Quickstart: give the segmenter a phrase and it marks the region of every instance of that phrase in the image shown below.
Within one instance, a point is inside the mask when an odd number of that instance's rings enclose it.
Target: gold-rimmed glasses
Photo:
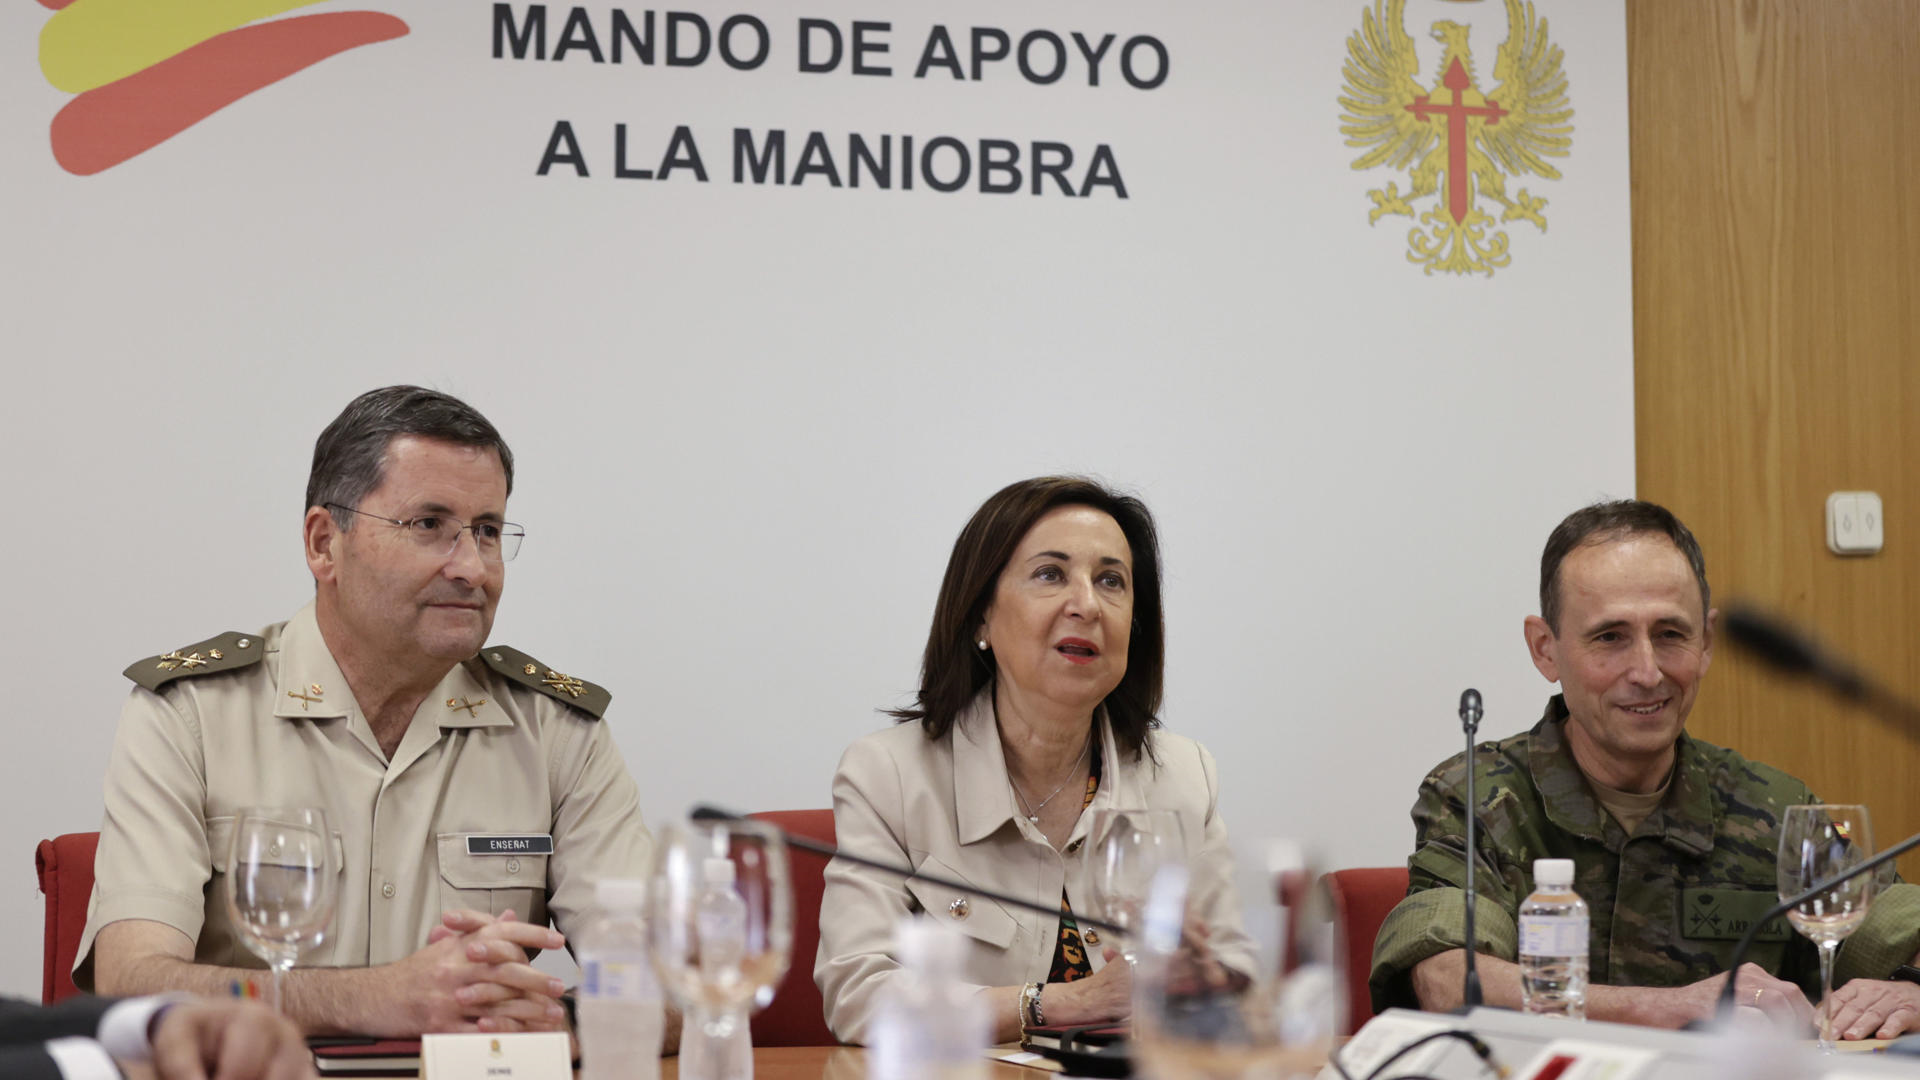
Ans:
[[[483,559],[493,562],[512,561],[517,554],[525,535],[524,528],[516,523],[486,520],[467,523],[444,514],[424,514],[408,519],[392,518],[336,503],[326,503],[325,508],[368,517],[394,527],[425,552],[444,558],[450,556],[458,546],[462,532],[471,532],[478,552]]]

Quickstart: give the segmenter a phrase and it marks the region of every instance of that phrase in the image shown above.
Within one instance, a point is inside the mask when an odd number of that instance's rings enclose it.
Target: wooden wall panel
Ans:
[[[1920,4],[1905,0],[1628,0],[1634,263],[1637,480],[1641,496],[1668,505],[1693,527],[1705,548],[1716,596],[1750,598],[1798,618],[1902,693],[1920,696],[1920,476],[1909,434],[1920,398],[1915,302],[1920,270]],[[1721,647],[1689,730],[1801,775],[1827,800],[1867,802],[1882,845],[1920,829],[1920,732],[1898,728],[1759,670],[1752,660]],[[1885,502],[1887,544],[1878,556],[1842,559],[1824,547],[1824,502],[1829,491],[1877,490]],[[1920,857],[1908,856],[1901,870],[1920,881]]]

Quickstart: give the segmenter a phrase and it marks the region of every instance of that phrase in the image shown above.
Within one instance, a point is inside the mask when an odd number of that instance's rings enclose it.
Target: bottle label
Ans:
[[[1575,916],[1522,915],[1519,920],[1519,952],[1521,956],[1561,958],[1586,957],[1589,950],[1589,924],[1587,919]]]
[[[655,985],[651,970],[645,962],[634,962],[609,959],[587,958],[581,966],[581,996],[617,1000],[647,1000],[656,996]]]

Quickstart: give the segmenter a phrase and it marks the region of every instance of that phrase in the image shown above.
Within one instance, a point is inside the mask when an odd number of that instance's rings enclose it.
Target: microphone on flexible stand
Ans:
[[[1474,773],[1474,755],[1477,730],[1483,715],[1482,697],[1476,689],[1468,688],[1460,695],[1459,714],[1466,741],[1466,781],[1465,798],[1466,820],[1466,884],[1464,926],[1466,949],[1462,1008],[1471,1009],[1483,1004],[1482,987],[1476,965],[1475,917],[1477,898],[1475,879],[1475,865],[1477,861],[1477,810]]]
[[[1778,619],[1751,608],[1730,605],[1724,616],[1723,628],[1728,638],[1780,673],[1811,679],[1839,697],[1861,704],[1883,718],[1911,727],[1920,726],[1920,711],[1912,702],[1877,684],[1836,657],[1830,655],[1809,638]],[[1918,833],[1871,858],[1780,902],[1749,926],[1731,955],[1727,982],[1720,993],[1716,1021],[1726,1022],[1735,1007],[1735,978],[1759,930],[1777,917],[1855,877],[1875,869],[1920,844]]]
[[[841,848],[790,832],[772,824],[709,805],[696,805],[689,814],[693,821],[749,822],[772,830],[780,835],[787,846],[832,858],[841,859],[905,879],[915,878],[995,901],[1002,904],[1057,918],[1062,910],[1058,905],[1051,906],[988,890],[975,885],[850,853]],[[1088,917],[1075,910],[1073,917],[1076,924],[1123,938],[1128,932],[1113,923]]]
[[[1782,621],[1752,608],[1731,605],[1724,615],[1723,629],[1729,639],[1780,673],[1810,679],[1842,698],[1862,705],[1883,718],[1911,727],[1920,727],[1920,710],[1907,700],[1881,686],[1840,659],[1828,654],[1820,645]]]

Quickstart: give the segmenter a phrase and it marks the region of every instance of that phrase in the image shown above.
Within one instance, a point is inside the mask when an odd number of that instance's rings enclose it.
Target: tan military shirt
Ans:
[[[289,621],[212,651],[230,665],[248,648],[264,650],[257,664],[176,678],[153,691],[137,686],[124,707],[108,771],[95,885],[74,976],[84,990],[92,984],[92,945],[101,926],[128,918],[172,925],[196,941],[196,962],[263,967],[236,936],[226,909],[225,864],[237,811],[248,806],[323,807],[335,835],[339,888],[337,915],[325,943],[301,957],[303,966],[369,966],[396,961],[419,949],[445,909],[468,908],[556,924],[564,934],[577,926],[599,877],[645,877],[652,843],[639,813],[636,788],[603,722],[561,693],[534,689],[545,675],[519,682],[489,667],[483,655],[454,667],[420,706],[391,759],[385,756],[324,641],[311,604]],[[475,845],[521,848],[496,854],[471,854],[469,838],[551,836],[552,855],[529,853],[543,843]],[[546,672],[528,657],[489,646],[501,659]],[[604,690],[556,676],[592,692],[603,703]]]

